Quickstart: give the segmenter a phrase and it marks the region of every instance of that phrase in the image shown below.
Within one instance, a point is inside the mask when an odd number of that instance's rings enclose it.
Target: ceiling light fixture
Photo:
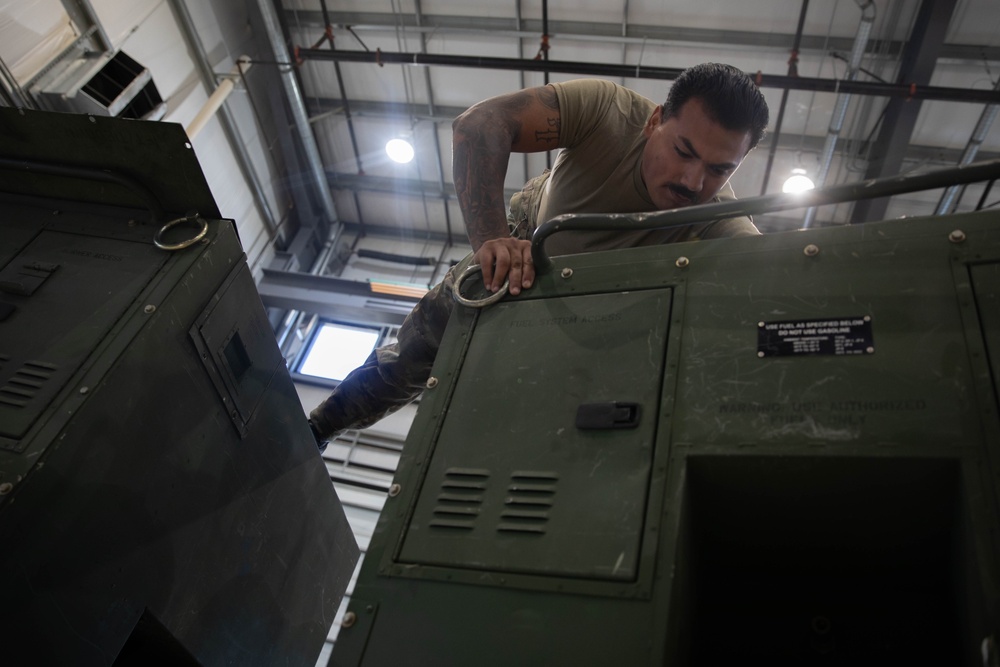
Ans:
[[[801,168],[794,168],[791,175],[784,183],[782,187],[782,192],[787,193],[799,193],[814,189],[816,184],[806,175],[806,170]]]
[[[401,138],[396,138],[387,142],[385,149],[388,156],[395,162],[402,164],[410,163],[414,156],[414,148],[410,142]]]

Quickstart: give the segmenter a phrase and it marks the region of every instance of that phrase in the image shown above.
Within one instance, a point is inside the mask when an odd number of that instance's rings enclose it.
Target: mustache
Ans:
[[[676,195],[691,202],[695,202],[698,194],[678,184],[668,184],[667,188]]]

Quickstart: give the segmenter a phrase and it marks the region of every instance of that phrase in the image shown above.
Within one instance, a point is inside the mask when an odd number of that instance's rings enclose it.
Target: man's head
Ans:
[[[647,143],[643,151],[641,169],[643,180],[656,208],[668,209],[707,202],[717,194],[740,165],[747,154],[763,136],[768,120],[768,110],[765,100],[755,84],[746,74],[728,65],[706,64],[688,69],[675,81],[665,105],[657,107],[644,128]]]
[[[695,65],[681,73],[670,89],[663,111],[664,119],[677,116],[690,99],[701,99],[705,111],[714,122],[729,130],[738,130],[748,133],[751,139],[748,151],[754,149],[764,135],[769,119],[769,112],[767,104],[757,85],[747,74],[730,65],[714,63]]]

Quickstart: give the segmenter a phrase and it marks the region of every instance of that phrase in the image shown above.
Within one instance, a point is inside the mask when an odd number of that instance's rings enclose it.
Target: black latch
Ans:
[[[578,408],[576,418],[576,427],[580,429],[612,429],[633,428],[638,425],[640,417],[640,407],[638,403],[612,401],[608,402],[581,404]]]

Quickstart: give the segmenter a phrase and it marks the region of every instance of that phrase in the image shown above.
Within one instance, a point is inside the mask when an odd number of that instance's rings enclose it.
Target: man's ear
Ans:
[[[658,105],[653,112],[647,121],[643,129],[644,134],[647,139],[651,137],[653,131],[659,126],[662,121],[663,107],[662,105]]]

